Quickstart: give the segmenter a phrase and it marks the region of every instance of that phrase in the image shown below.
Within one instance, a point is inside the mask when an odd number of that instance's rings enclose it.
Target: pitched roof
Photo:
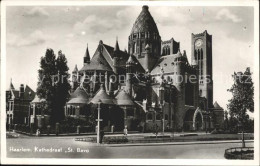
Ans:
[[[80,71],[89,70],[95,70],[96,64],[98,64],[98,63],[94,61],[97,61],[96,58],[102,59],[102,61],[107,61],[103,63],[107,64],[105,68],[109,71],[112,71],[113,66],[114,50],[115,48],[105,44],[101,41],[94,54],[94,55],[91,60],[90,59],[90,64],[85,65]],[[117,52],[117,56],[119,57],[118,61],[118,66],[122,68],[125,68],[126,64],[126,62],[129,56],[126,52],[120,50],[118,51]],[[101,54],[102,54],[102,56],[98,54],[100,54],[100,47],[104,48],[101,50],[103,50]],[[119,49],[119,45],[118,48],[116,49]],[[116,46],[118,44],[117,42]],[[104,69],[103,67],[102,71]],[[91,61],[92,63],[91,65]],[[98,70],[97,68],[96,70]]]
[[[67,103],[68,104],[88,104],[89,100],[89,96],[88,94],[83,88],[79,87],[72,93],[71,98]]]
[[[131,56],[130,61],[133,61],[134,63],[134,68],[137,73],[144,73],[145,71],[141,64],[140,64],[139,60],[136,60],[138,59],[134,56]]]
[[[177,58],[184,58],[183,60],[187,61],[188,64],[187,56],[186,55],[186,51],[183,56],[180,52],[179,50],[178,53],[169,55],[163,56],[157,61],[157,64],[156,64],[151,72],[151,75],[157,74],[161,73],[161,67],[163,67],[164,73],[169,73],[173,72],[173,62],[175,62]]]
[[[24,90],[24,98],[22,99],[27,100],[32,100],[34,99],[36,94],[35,93],[27,84]],[[11,93],[14,98],[19,99],[20,99],[20,94],[19,96],[20,92],[20,91],[13,89],[11,89]]]
[[[80,70],[83,71],[89,71],[93,70],[104,71],[112,71],[112,69],[105,58],[104,57],[102,53],[98,52],[98,53],[94,55],[89,64],[82,66],[84,67]]]
[[[31,102],[32,103],[40,103],[45,101],[45,99],[40,99],[36,94],[35,97]]]
[[[149,9],[148,6],[143,6],[142,9],[141,13],[140,13],[135,22],[131,31],[131,34],[135,33],[144,32],[156,33],[159,34],[159,32],[156,24],[148,9]]]
[[[107,104],[111,105],[115,103],[114,102],[112,98],[107,94],[103,85],[101,85],[101,87],[97,93],[96,94],[91,101],[91,103],[96,104],[97,104],[99,100],[103,103],[101,104]]]
[[[132,55],[130,55],[127,61],[127,64],[132,64],[136,63],[134,60]]]
[[[105,44],[103,44],[104,47],[108,52],[111,57],[112,60],[114,56],[114,52],[115,48]],[[121,59],[126,61],[127,60],[129,56],[125,51],[121,51],[119,48],[119,45],[117,49],[119,49],[118,53],[120,58],[121,58]]]
[[[24,99],[29,100],[33,100],[35,97],[36,94],[27,84],[24,91]]]
[[[222,109],[222,106],[221,108],[217,102],[216,100],[214,104],[213,103],[214,107],[215,108]]]
[[[133,106],[135,105],[132,99],[129,94],[128,94],[123,90],[121,89],[115,98],[118,100],[116,100],[117,104],[118,105],[129,106]]]

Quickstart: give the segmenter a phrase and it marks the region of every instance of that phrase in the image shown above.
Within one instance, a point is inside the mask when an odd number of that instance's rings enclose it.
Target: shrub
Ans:
[[[129,140],[125,137],[104,137],[103,142],[110,144],[115,143],[113,144],[127,143],[128,141]]]

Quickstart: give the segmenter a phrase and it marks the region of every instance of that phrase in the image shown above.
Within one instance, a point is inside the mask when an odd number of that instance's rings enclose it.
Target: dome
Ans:
[[[78,87],[73,93],[71,96],[71,98],[68,102],[68,104],[88,104],[89,100],[89,97],[86,91],[82,88]]]
[[[147,6],[143,6],[142,9],[141,13],[140,13],[135,22],[131,31],[131,34],[135,33],[144,32],[156,33],[159,34],[159,32],[156,24],[148,9],[150,8]]]
[[[116,97],[115,97],[117,100],[117,105],[124,106],[133,106],[135,105],[131,98],[129,94],[127,94],[124,90],[120,90],[120,91]]]
[[[100,89],[91,101],[91,103],[96,104],[97,104],[100,99],[102,103],[103,104],[107,104],[111,105],[115,103],[114,102],[112,98],[107,94],[103,85],[102,84]]]

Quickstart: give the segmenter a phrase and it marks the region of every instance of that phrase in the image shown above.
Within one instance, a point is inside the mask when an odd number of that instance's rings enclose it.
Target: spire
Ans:
[[[77,65],[75,65],[75,67],[72,73],[77,73],[78,71]]]
[[[187,58],[186,51],[185,49],[183,52],[183,56],[186,58]]]
[[[90,57],[88,47],[88,43],[87,46],[84,58],[84,64],[87,63],[91,62],[90,61]]]
[[[119,47],[118,41],[118,37],[116,37],[116,43],[114,48],[114,52],[116,52],[120,50]]]
[[[15,89],[12,83],[12,79],[11,77],[10,84],[10,90],[14,90]]]

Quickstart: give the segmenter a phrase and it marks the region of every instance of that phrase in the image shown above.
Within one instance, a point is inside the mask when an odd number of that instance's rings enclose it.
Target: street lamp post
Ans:
[[[100,121],[102,121],[102,119],[100,119],[100,115],[101,105],[101,100],[98,100],[98,119],[96,119],[98,128],[97,129],[97,144],[101,143],[100,142],[99,139],[100,141]]]

